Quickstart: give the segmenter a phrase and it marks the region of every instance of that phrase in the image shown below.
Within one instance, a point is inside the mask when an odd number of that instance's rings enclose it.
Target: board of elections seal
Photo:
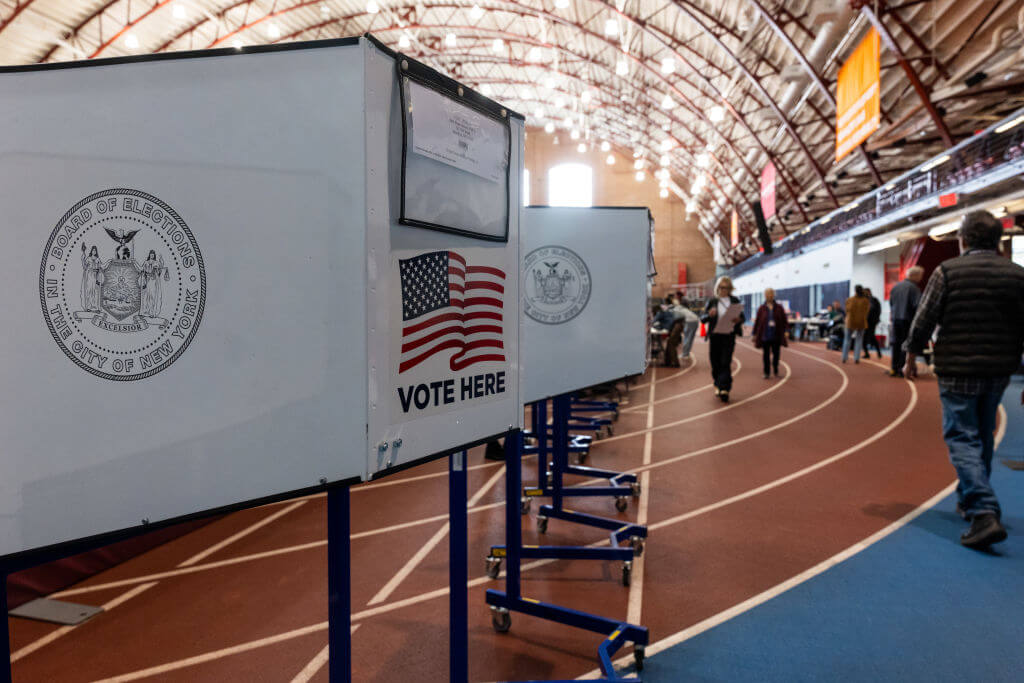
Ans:
[[[591,277],[586,264],[575,252],[565,247],[549,245],[537,248],[526,255],[524,263],[524,311],[531,319],[544,324],[560,324],[575,318],[587,306],[591,291]]]
[[[120,381],[145,379],[169,367],[187,349],[201,322],[205,304],[206,274],[198,244],[184,220],[168,205],[152,195],[133,189],[109,189],[84,198],[68,210],[52,230],[44,252],[40,271],[39,290],[44,319],[57,345],[76,365],[101,378]]]

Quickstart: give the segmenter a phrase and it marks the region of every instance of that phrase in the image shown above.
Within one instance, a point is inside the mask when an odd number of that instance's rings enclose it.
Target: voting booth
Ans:
[[[644,372],[647,365],[647,305],[650,277],[653,273],[651,254],[652,223],[648,208],[614,207],[526,207],[523,212],[522,237],[523,278],[522,355],[522,401],[528,403]]]
[[[0,560],[62,543],[365,480],[472,445],[520,426],[519,367],[519,219],[523,118],[367,37],[0,70],[0,204],[5,210],[1,263],[8,289],[0,304],[5,330],[0,339],[0,433]]]

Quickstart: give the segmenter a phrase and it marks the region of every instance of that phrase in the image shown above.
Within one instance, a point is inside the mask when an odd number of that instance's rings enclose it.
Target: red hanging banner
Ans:
[[[763,169],[760,181],[760,199],[763,215],[766,221],[776,215],[776,169],[773,163],[769,162]]]

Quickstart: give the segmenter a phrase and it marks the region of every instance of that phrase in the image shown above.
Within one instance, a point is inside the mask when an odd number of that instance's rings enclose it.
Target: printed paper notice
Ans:
[[[504,182],[508,166],[508,130],[505,125],[435,91],[412,81],[406,81],[409,116],[410,146],[414,152],[494,182]]]

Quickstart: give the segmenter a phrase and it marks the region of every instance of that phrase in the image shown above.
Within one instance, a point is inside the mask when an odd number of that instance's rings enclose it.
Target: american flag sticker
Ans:
[[[446,250],[426,253],[407,259],[399,259],[402,318],[401,344],[398,371],[399,376],[420,366],[436,356],[447,357],[449,371],[455,372],[486,362],[508,362],[503,338],[505,326],[504,311],[506,272],[496,267],[471,263],[459,252]]]

